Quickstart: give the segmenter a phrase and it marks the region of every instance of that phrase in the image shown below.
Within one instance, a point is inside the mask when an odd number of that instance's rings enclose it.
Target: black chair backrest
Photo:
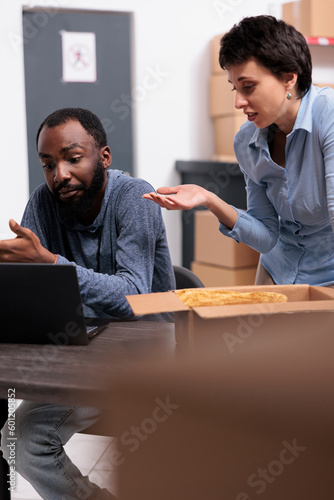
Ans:
[[[178,266],[173,266],[175,276],[176,284],[176,289],[193,288],[200,288],[204,287],[204,286],[200,279],[190,270],[184,267]]]

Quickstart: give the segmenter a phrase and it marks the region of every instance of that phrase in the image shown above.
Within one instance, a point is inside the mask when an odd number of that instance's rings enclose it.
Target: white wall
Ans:
[[[243,17],[248,15],[269,14],[280,16],[282,0],[167,0],[46,0],[38,2],[19,0],[3,0],[0,4],[0,58],[2,69],[0,100],[2,115],[0,134],[1,143],[0,184],[0,233],[8,233],[8,220],[13,217],[19,221],[28,198],[28,178],[22,32],[22,6],[48,8],[73,8],[89,10],[117,10],[134,12],[134,46],[135,68],[133,95],[135,102],[136,174],[152,183],[155,188],[164,185],[174,185],[180,182],[179,176],[174,170],[175,160],[208,159],[213,153],[213,135],[212,124],[208,114],[208,82],[211,69],[210,42],[213,36],[224,32]],[[179,212],[164,212],[173,263],[181,264],[181,217]],[[145,77],[151,69],[159,70],[160,76],[154,89],[145,89]]]

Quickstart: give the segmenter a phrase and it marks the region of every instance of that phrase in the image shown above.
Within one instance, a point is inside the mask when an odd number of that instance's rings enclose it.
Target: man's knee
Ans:
[[[34,459],[34,457],[39,455],[43,452],[43,448],[47,443],[42,431],[42,427],[39,423],[38,411],[36,412],[28,406],[23,403],[17,410],[15,416],[15,426],[13,430],[8,419],[2,430],[1,447],[4,457],[9,464],[13,456],[15,455],[16,468],[19,469],[23,467]]]
[[[6,433],[5,431],[7,426],[6,427],[6,423],[5,425],[1,431],[1,439],[0,448],[0,452],[7,461],[6,452],[6,448],[3,444],[7,442],[7,438]]]
[[[13,431],[10,431],[8,421],[7,421],[1,431],[1,443],[0,450],[4,459],[6,460],[8,464],[16,464],[17,460],[18,452],[18,440]]]
[[[8,420],[4,426],[1,432],[1,446],[0,448],[3,456],[9,465],[10,464],[15,463],[15,467],[17,470],[17,464],[21,462],[21,459],[19,459],[19,455],[21,455],[21,451],[25,449],[25,443],[22,443],[21,437],[18,439],[18,435],[9,429]]]

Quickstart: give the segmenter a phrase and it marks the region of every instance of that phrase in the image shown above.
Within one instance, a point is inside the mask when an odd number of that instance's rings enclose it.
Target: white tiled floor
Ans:
[[[67,454],[84,475],[88,474],[91,480],[100,486],[110,489],[113,494],[116,494],[116,484],[115,471],[112,466],[112,461],[110,456],[115,442],[112,438],[82,434],[75,434],[65,447]],[[11,494],[12,500],[40,500],[41,498],[30,484],[17,474],[16,481],[16,491]]]

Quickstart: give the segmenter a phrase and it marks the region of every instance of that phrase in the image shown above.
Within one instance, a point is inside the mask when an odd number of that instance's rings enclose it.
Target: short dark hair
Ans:
[[[99,118],[89,110],[81,108],[63,108],[55,111],[45,118],[38,130],[36,138],[36,146],[38,143],[39,136],[43,127],[46,126],[50,128],[60,125],[72,120],[79,121],[88,134],[93,137],[98,148],[101,148],[107,145],[107,137],[103,126]]]
[[[224,70],[233,65],[241,64],[254,57],[258,62],[271,71],[276,77],[281,78],[284,73],[292,72],[298,74],[297,85],[297,92],[299,97],[303,97],[310,88],[312,81],[312,64],[310,51],[304,36],[292,26],[270,15],[262,15],[251,17],[246,17],[232,27],[222,38],[220,42],[219,63]]]

